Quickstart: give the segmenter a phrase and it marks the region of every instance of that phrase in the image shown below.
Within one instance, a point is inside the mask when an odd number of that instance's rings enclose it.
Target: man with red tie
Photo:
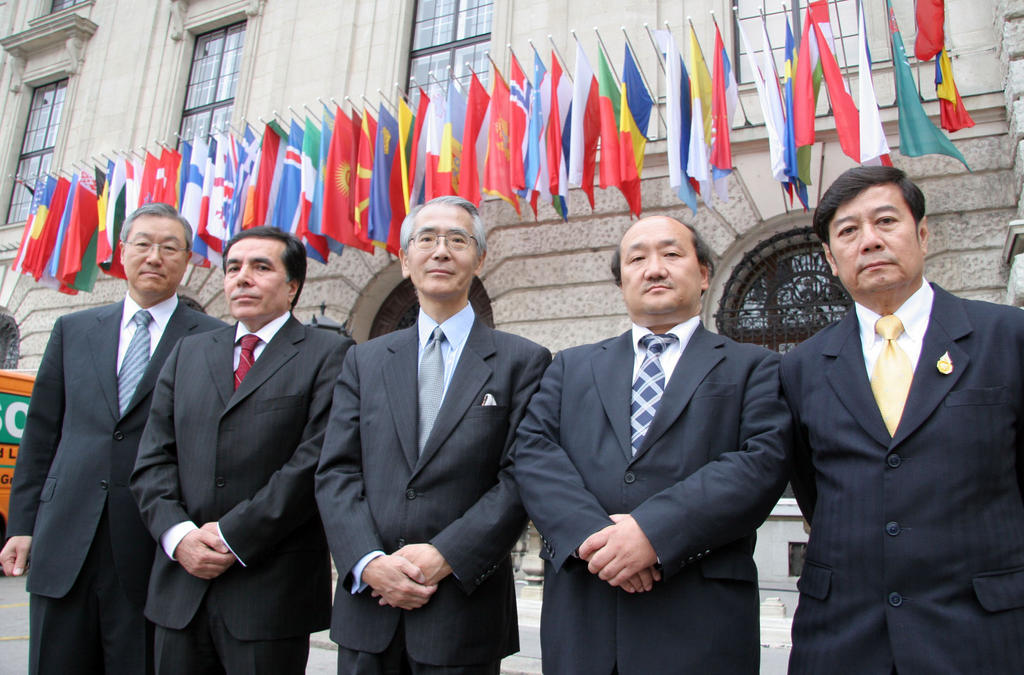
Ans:
[[[183,673],[222,669],[234,673],[305,673],[309,633],[328,626],[330,610],[330,561],[314,498],[313,481],[335,381],[350,340],[299,323],[291,314],[305,281],[306,259],[304,244],[285,232],[263,227],[242,231],[228,242],[224,255],[224,293],[237,325],[207,334],[204,340],[184,340],[169,358],[155,389],[153,406],[131,482],[144,520],[162,549],[154,562],[145,615],[156,624],[156,673]]]

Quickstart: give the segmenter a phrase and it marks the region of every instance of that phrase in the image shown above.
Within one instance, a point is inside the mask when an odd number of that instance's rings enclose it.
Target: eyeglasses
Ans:
[[[156,249],[160,257],[174,257],[186,249],[172,244],[162,244],[141,240],[130,242],[126,242],[126,246],[140,256],[147,256],[151,250]]]
[[[413,241],[417,249],[425,251],[433,251],[439,244],[440,239],[444,239],[449,250],[456,251],[461,251],[466,250],[469,246],[471,241],[476,242],[475,237],[461,230],[452,230],[444,234],[430,231],[420,232],[414,236]]]

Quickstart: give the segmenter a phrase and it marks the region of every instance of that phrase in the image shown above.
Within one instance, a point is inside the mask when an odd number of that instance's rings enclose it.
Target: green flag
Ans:
[[[927,154],[943,154],[961,161],[968,170],[971,170],[964,157],[944,133],[932,123],[924,109],[918,94],[891,3],[887,0],[887,4],[894,57],[894,66],[899,117],[898,125],[900,141],[899,150],[904,156],[919,156]]]

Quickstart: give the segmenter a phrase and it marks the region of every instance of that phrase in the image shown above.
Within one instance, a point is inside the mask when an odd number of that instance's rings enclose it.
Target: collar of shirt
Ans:
[[[666,387],[682,354],[695,331],[700,324],[700,316],[695,316],[671,328],[667,333],[675,335],[679,339],[674,343],[668,345],[659,358],[666,377]],[[633,323],[631,333],[632,341],[635,357],[631,382],[635,380],[646,356],[646,348],[640,345],[640,341],[643,336],[654,333],[649,329]]]
[[[464,308],[440,324],[445,337],[442,347],[442,355],[445,367],[444,383],[442,393],[442,400],[452,376],[475,320],[475,314],[470,303]],[[417,324],[419,341],[417,366],[419,367],[425,347],[435,329],[439,324],[420,308]]]
[[[261,339],[254,350],[254,361],[258,360],[263,351],[276,334],[285,324],[291,316],[290,310],[266,324],[257,331],[253,332],[246,329],[244,325],[240,322],[236,324],[236,330],[233,363],[233,370],[237,369],[241,351],[240,339],[247,334],[254,334]]]
[[[154,353],[168,323],[178,304],[178,298],[176,294],[152,307],[146,308],[153,320],[149,323],[150,341],[150,356]],[[130,296],[126,295],[123,305],[119,336],[117,359],[117,367],[119,372],[125,354],[136,329],[135,325],[132,320],[134,316],[141,308]]]
[[[934,296],[934,292],[927,280],[922,279],[921,287],[906,300],[894,313],[900,320],[904,327],[903,333],[897,338],[896,343],[907,355],[915,369],[919,359],[924,337],[928,327]],[[870,379],[876,361],[884,345],[884,339],[875,332],[875,323],[882,316],[857,302],[855,309],[858,320],[862,347],[868,376]]]

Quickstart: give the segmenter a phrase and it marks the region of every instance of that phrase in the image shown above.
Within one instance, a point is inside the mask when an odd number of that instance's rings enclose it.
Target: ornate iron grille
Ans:
[[[754,343],[779,352],[787,351],[829,324],[842,318],[852,306],[853,302],[837,278],[831,273],[819,241],[810,228],[803,228],[776,235],[762,242],[745,255],[726,283],[715,319],[719,332],[741,342]]]

